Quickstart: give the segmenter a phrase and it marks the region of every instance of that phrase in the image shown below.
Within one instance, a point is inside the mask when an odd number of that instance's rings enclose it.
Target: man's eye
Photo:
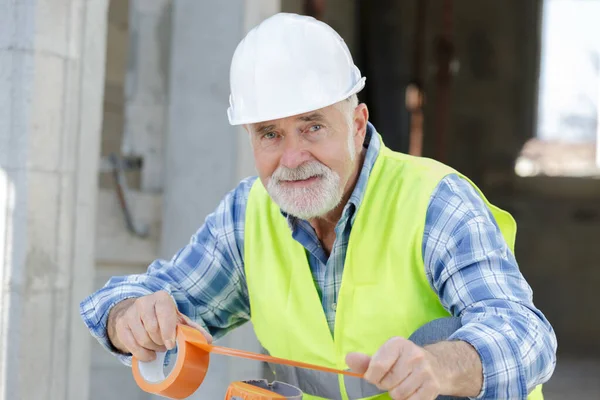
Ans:
[[[277,136],[278,135],[274,132],[268,132],[263,135],[263,138],[268,139],[275,139]]]
[[[320,125],[313,125],[310,129],[311,132],[315,132],[321,129],[323,127]]]

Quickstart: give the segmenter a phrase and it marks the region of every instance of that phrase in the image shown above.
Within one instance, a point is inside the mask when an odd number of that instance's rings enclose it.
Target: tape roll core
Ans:
[[[177,336],[176,340],[178,348],[177,356],[174,367],[168,375],[164,374],[164,363],[165,353],[157,354],[156,359],[150,362],[142,362],[133,357],[132,362],[132,370],[134,378],[137,384],[143,391],[174,399],[185,399],[194,393],[202,383],[206,375],[211,357],[208,352],[194,345],[194,343],[208,343],[202,333],[190,327],[179,325],[177,329]]]
[[[166,355],[166,352],[156,352],[156,359],[149,362],[138,362],[138,366],[141,377],[146,381],[150,383],[157,383],[162,381],[166,379],[164,368],[164,363]]]

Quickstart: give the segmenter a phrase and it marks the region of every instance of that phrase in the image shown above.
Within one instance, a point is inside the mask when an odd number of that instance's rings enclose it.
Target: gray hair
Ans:
[[[357,94],[354,94],[349,97],[335,104],[339,111],[346,116],[347,122],[351,126],[353,122],[354,111],[359,103]]]
[[[354,161],[356,154],[356,150],[354,146],[354,140],[353,142],[354,135],[352,134],[353,130],[354,120],[354,112],[359,103],[357,94],[353,94],[347,98],[335,104],[335,106],[345,117],[348,129],[348,149],[350,156],[351,160]]]

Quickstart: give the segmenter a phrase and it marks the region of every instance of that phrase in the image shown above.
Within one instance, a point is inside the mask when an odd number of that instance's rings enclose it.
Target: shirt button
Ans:
[[[331,307],[333,311],[336,311],[337,307],[337,303],[332,303]]]

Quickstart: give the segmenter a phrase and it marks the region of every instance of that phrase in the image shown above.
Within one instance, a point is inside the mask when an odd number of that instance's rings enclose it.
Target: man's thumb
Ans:
[[[346,362],[348,366],[352,371],[360,374],[364,374],[367,370],[371,359],[371,357],[365,354],[356,352],[353,352],[346,355]]]

